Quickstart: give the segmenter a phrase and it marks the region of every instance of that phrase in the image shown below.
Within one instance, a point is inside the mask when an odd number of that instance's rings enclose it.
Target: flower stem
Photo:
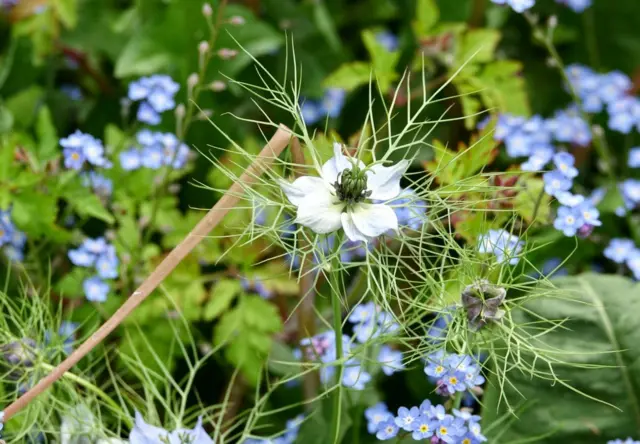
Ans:
[[[335,444],[339,442],[341,412],[342,402],[342,377],[343,367],[342,362],[343,354],[342,331],[342,315],[340,295],[341,284],[340,273],[340,256],[339,251],[341,243],[341,237],[337,236],[335,245],[336,247],[331,263],[331,269],[329,273],[329,278],[331,290],[331,300],[333,315],[333,326],[335,338],[336,358],[335,371],[337,382],[337,386],[333,401],[331,435],[333,438],[332,442]]]
[[[83,378],[70,372],[66,372],[63,377],[91,391],[104,401],[115,411],[121,413],[121,419],[126,423],[129,428],[133,428],[133,422],[129,416],[113,399],[97,386]],[[41,362],[40,366],[49,372],[53,370],[55,366]]]

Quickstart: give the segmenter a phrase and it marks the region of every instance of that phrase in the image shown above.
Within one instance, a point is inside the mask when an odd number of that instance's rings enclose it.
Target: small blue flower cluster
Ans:
[[[591,141],[591,133],[588,125],[579,115],[574,107],[569,109],[557,112],[552,119],[544,119],[537,115],[529,119],[523,117],[506,114],[500,115],[496,124],[494,136],[496,140],[504,142],[508,156],[514,157],[529,157],[520,167],[526,171],[540,171],[551,161],[556,150],[552,142],[568,143],[581,146],[588,145]]]
[[[375,37],[377,42],[390,52],[393,52],[397,50],[399,46],[399,40],[397,36],[390,31],[384,30],[376,33]]]
[[[640,168],[640,147],[635,147],[630,149],[628,160],[628,166],[631,168]]]
[[[434,379],[438,387],[438,393],[445,395],[452,395],[457,392],[464,392],[484,383],[485,379],[480,373],[480,367],[474,363],[470,356],[455,354],[450,354],[441,350],[431,354],[426,358],[427,364],[423,371],[430,377]]]
[[[514,235],[503,229],[492,230],[485,234],[480,236],[478,240],[478,252],[484,254],[494,254],[497,260],[500,264],[507,262],[512,265],[518,264],[519,260],[518,256],[524,246],[524,242]]]
[[[77,170],[81,170],[85,164],[85,162],[94,166],[108,168],[112,166],[110,162],[104,157],[104,148],[101,141],[88,134],[85,134],[77,129],[74,133],[65,138],[60,139],[60,144],[63,148],[64,164],[66,168]]]
[[[640,280],[640,249],[636,247],[634,243],[631,239],[619,238],[613,238],[603,252],[604,256],[616,263],[621,264],[626,264],[633,274],[636,280]]]
[[[620,192],[623,198],[625,208],[622,208],[617,211],[617,215],[624,215],[625,210],[632,210],[640,206],[640,180],[636,179],[627,179],[620,183],[619,186]]]
[[[331,118],[335,118],[339,116],[344,105],[346,96],[346,91],[339,88],[330,88],[325,91],[324,97],[320,101],[306,100],[301,104],[301,113],[306,125],[312,125],[316,123],[326,116]]]
[[[174,82],[169,76],[165,75],[151,75],[153,76],[140,78],[129,85],[128,94],[128,98],[132,101],[141,101],[140,105],[137,112],[137,119],[141,122],[153,125],[159,124],[161,120],[160,114],[175,107],[174,97],[180,87],[178,83]]]
[[[135,170],[144,167],[156,170],[164,166],[171,166],[177,169],[183,168],[186,164],[188,160],[190,152],[188,147],[177,138],[174,134],[168,133],[155,132],[145,129],[138,132],[136,136],[137,141],[142,148],[131,148],[120,153],[120,164],[123,169],[127,171]]]
[[[521,13],[531,8],[535,5],[535,0],[491,0],[494,4],[506,5],[510,6],[515,12]],[[556,2],[564,5],[576,12],[582,12],[592,5],[592,0],[556,0]]]
[[[413,440],[419,441],[429,439],[432,444],[446,443],[451,444],[477,444],[487,441],[487,437],[483,436],[479,422],[481,418],[466,411],[453,410],[453,415],[447,414],[444,406],[440,405],[433,406],[429,400],[424,400],[419,407],[399,407],[397,417],[391,413],[385,403],[380,402],[365,410],[365,417],[367,421],[367,429],[370,434],[375,434],[379,440],[388,440],[396,437],[401,430],[410,433]]]
[[[107,178],[100,174],[94,171],[91,171],[87,173],[82,175],[82,182],[85,187],[90,187],[99,197],[107,198],[111,196],[113,189],[113,183],[111,179]]]
[[[630,133],[634,126],[640,131],[640,99],[632,96],[628,93],[632,86],[630,78],[617,70],[604,74],[599,74],[585,66],[574,64],[568,66],[565,71],[573,89],[580,98],[585,111],[591,113],[600,113],[605,107],[609,115],[608,125],[610,129],[626,134]]]
[[[253,279],[251,280],[243,276],[240,279],[241,287],[247,292],[251,292],[256,293],[264,299],[270,299],[273,295],[273,291],[269,289],[264,285],[260,279]]]
[[[300,414],[294,418],[287,421],[285,431],[283,435],[276,438],[257,438],[251,438],[243,441],[243,444],[292,444],[296,441],[299,431],[300,425],[304,419],[304,415]]]
[[[354,324],[353,331],[358,342],[362,343],[385,334],[391,334],[399,330],[399,324],[393,319],[393,315],[383,310],[372,302],[360,304],[354,307],[353,311],[348,318],[348,321]]]
[[[337,359],[337,353],[335,339],[335,333],[332,331],[328,331],[309,338],[301,339],[300,344],[303,347],[299,354],[300,359],[303,352],[309,361],[318,360],[324,363],[334,363]],[[357,360],[353,359],[349,359],[344,365],[342,380],[342,384],[347,387],[357,390],[363,390],[365,386],[371,379],[371,375],[365,371]],[[324,383],[329,382],[334,375],[336,370],[334,365],[327,365],[320,368],[320,380]],[[351,352],[351,342],[348,336],[342,335],[343,357],[348,356]]]
[[[25,233],[17,229],[13,223],[10,210],[4,211],[0,209],[0,246],[7,258],[11,261],[22,262],[24,259],[24,250],[27,239]]]
[[[556,2],[564,5],[568,7],[574,11],[578,13],[582,12],[591,6],[593,0],[556,0]]]
[[[116,279],[119,275],[119,261],[117,257],[115,247],[107,243],[103,236],[95,239],[87,238],[78,249],[71,249],[68,253],[68,257],[73,264],[80,267],[95,267],[97,272],[97,276],[90,277],[83,282],[83,287],[87,300],[97,302],[105,302],[110,289],[109,285],[103,279]]]
[[[640,444],[640,441],[633,440],[632,438],[628,438],[624,440],[621,439],[611,440],[606,443],[608,444]]]

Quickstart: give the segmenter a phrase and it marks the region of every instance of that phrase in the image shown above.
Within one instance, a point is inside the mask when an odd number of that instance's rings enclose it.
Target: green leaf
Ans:
[[[557,350],[557,356],[564,361],[578,365],[583,364],[599,368],[586,369],[574,366],[556,365],[554,371],[563,384],[546,382],[515,370],[508,374],[509,382],[502,387],[506,395],[513,403],[526,402],[526,406],[512,422],[507,421],[494,429],[494,437],[489,436],[489,443],[512,443],[545,433],[550,434],[542,442],[550,444],[598,444],[622,437],[638,436],[640,431],[640,330],[637,326],[637,315],[640,311],[640,285],[619,275],[584,274],[578,276],[553,279],[560,292],[557,298],[531,298],[519,315],[522,322],[540,323],[540,319],[567,319],[562,328],[549,332],[541,338],[547,345],[547,349]],[[500,386],[495,380],[488,382],[483,403],[483,420],[487,426],[505,412],[505,403],[499,403]],[[540,370],[549,372],[549,368],[538,362]],[[586,395],[602,401],[590,400]]]
[[[551,197],[544,192],[544,181],[539,178],[523,176],[518,182],[518,193],[514,198],[514,208],[521,217],[530,224],[534,222],[533,218],[535,212],[535,222],[546,223],[549,217],[551,208]]]
[[[13,196],[12,200],[13,204],[12,217],[17,226],[28,234],[34,237],[50,235],[52,230],[55,226],[55,222],[57,211],[57,200],[53,195],[35,191],[26,191]]]
[[[38,138],[38,148],[37,157],[41,164],[49,161],[57,157],[59,153],[58,146],[58,136],[54,125],[52,119],[50,111],[47,106],[43,106],[39,110],[36,123],[36,131]]]
[[[5,103],[6,106],[13,116],[15,123],[25,128],[29,127],[33,121],[36,115],[36,110],[42,99],[44,94],[43,89],[35,85],[23,90],[7,99]]]
[[[127,137],[124,131],[123,131],[114,124],[108,124],[105,129],[104,135],[104,139],[105,145],[114,149],[122,146],[126,141]]]
[[[526,86],[524,78],[519,75],[522,68],[521,62],[509,60],[500,60],[489,64],[482,70],[475,84],[487,108],[496,108],[499,112],[509,113],[526,117],[530,115],[529,101],[526,90]]]
[[[274,305],[258,296],[249,296],[244,298],[241,304],[244,320],[247,326],[252,327],[259,331],[267,333],[275,333],[281,330],[282,326],[282,322],[277,309]]]
[[[65,298],[79,299],[84,297],[83,282],[88,277],[90,272],[84,268],[75,267],[70,273],[65,274],[63,278],[56,284],[55,288],[58,293]]]
[[[471,63],[484,63],[491,62],[494,58],[494,53],[501,36],[499,30],[489,29],[472,29],[465,33],[458,50],[456,58],[457,64],[462,64],[471,60]]]
[[[413,30],[418,38],[427,36],[439,19],[439,10],[435,0],[418,0],[416,8],[416,18],[413,23]]]
[[[79,187],[64,193],[69,203],[80,216],[87,217],[94,217],[109,224],[113,224],[115,220],[113,216],[105,207],[102,201],[88,189],[83,187]]]
[[[377,41],[375,33],[369,29],[362,32],[362,38],[366,48],[370,55],[375,75],[381,90],[386,92],[390,87],[392,82],[397,79],[398,75],[395,70],[400,56],[400,51],[390,51]]]
[[[326,41],[334,52],[340,53],[342,48],[341,41],[339,36],[332,16],[327,9],[324,0],[318,0],[314,2],[314,15],[315,23],[318,29],[325,38]]]
[[[323,86],[328,87],[341,88],[349,92],[364,84],[368,84],[371,78],[372,66],[365,62],[359,62],[357,61],[343,64],[326,78]]]
[[[52,5],[61,21],[67,28],[71,28],[75,27],[78,21],[77,4],[77,0],[53,0]]]
[[[211,321],[219,316],[228,309],[235,296],[240,292],[241,288],[240,282],[235,279],[221,279],[214,284],[210,292],[210,301],[205,305],[203,315],[203,320]]]
[[[13,127],[14,121],[13,115],[9,109],[0,102],[0,134],[7,134],[11,131]]]
[[[18,39],[12,38],[8,48],[6,52],[0,59],[0,89],[3,86],[11,71],[12,65],[13,67],[14,58],[18,44]]]

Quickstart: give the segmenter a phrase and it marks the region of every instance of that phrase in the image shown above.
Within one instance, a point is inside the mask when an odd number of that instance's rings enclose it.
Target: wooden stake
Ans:
[[[282,152],[287,146],[292,136],[291,132],[285,125],[280,125],[277,131],[267,143],[253,163],[245,171],[238,181],[233,184],[221,198],[179,245],[177,245],[119,309],[90,337],[47,375],[28,391],[4,410],[4,423],[25,407],[35,398],[59,379],[110,334],[149,294],[153,292],[176,267],[221,221],[227,213],[237,205],[246,186],[252,186],[260,176]]]

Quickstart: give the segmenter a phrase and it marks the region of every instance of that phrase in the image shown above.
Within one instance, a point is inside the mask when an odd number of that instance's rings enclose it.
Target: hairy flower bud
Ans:
[[[229,24],[236,25],[236,26],[243,25],[247,22],[246,21],[244,18],[245,17],[237,16],[232,16],[228,21]]]
[[[210,4],[209,3],[205,3],[202,8],[202,14],[207,18],[211,17],[213,13],[213,10]]]
[[[209,53],[208,52],[210,48],[209,44],[207,41],[203,41],[199,43],[198,48],[199,53],[203,55],[207,53]]]
[[[209,86],[210,89],[215,92],[219,92],[225,90],[227,87],[226,83],[222,81],[218,80],[212,82]]]
[[[217,53],[220,58],[224,60],[227,60],[233,58],[237,55],[238,51],[236,50],[231,49],[227,48],[221,48]]]

